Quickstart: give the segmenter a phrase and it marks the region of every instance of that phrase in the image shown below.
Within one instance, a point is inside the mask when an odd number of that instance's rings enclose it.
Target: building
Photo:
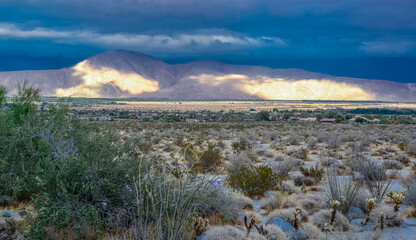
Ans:
[[[320,120],[320,122],[325,123],[335,123],[336,121],[336,119],[334,118],[324,118]]]
[[[315,117],[310,117],[308,118],[300,118],[299,121],[302,122],[316,122],[317,118]]]
[[[185,122],[190,123],[196,123],[201,122],[197,119],[189,118],[186,118]]]

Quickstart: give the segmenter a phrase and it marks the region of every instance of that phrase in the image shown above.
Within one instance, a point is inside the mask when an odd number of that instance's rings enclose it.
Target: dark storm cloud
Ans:
[[[119,48],[140,51],[167,59],[181,57],[225,59],[278,59],[396,57],[415,58],[416,51],[416,1],[412,0],[337,0],[224,0],[113,0],[1,0],[0,5],[0,49],[3,55],[26,55],[34,57],[43,56],[62,56],[72,58],[83,58],[102,51]]]

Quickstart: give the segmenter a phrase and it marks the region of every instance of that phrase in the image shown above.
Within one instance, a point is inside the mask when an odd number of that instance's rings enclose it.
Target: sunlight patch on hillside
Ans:
[[[219,86],[219,85],[231,80],[237,80],[239,81],[243,79],[248,79],[248,77],[244,75],[236,74],[230,74],[218,76],[213,75],[209,74],[200,74],[202,75],[195,76],[191,76],[188,78],[195,80],[196,80],[200,83],[206,85],[215,86]]]
[[[258,96],[264,99],[293,100],[373,100],[373,96],[357,86],[350,85],[345,83],[340,83],[329,80],[322,80],[310,79],[291,81],[279,78],[263,78],[261,81],[257,80],[244,80],[240,87],[247,93]]]
[[[69,96],[76,97],[102,97],[101,93],[103,85],[113,85],[116,91],[118,89],[124,92],[132,95],[136,95],[148,92],[154,92],[159,90],[158,82],[153,80],[147,79],[136,73],[123,73],[113,69],[107,68],[102,68],[100,69],[94,68],[88,65],[87,61],[83,61],[72,68],[75,70],[74,76],[78,76],[83,80],[82,84],[66,89],[60,88],[56,90],[56,95],[60,97],[65,97]]]
[[[233,82],[237,88],[246,93],[268,100],[361,100],[373,100],[374,96],[357,86],[349,84],[336,82],[329,80],[306,79],[298,80],[288,80],[281,78],[270,78],[261,76],[253,78],[243,75],[236,74],[218,75],[203,74],[198,76],[192,76],[189,78],[196,80],[200,83],[205,85],[221,87],[221,84]]]

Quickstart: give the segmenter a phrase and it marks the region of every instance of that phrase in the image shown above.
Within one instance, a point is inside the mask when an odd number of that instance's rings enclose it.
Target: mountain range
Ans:
[[[161,60],[141,53],[122,50],[113,50],[91,57],[71,67],[55,70],[44,70],[0,72],[0,84],[6,86],[10,96],[16,93],[18,83],[26,80],[35,87],[40,88],[43,96],[104,98],[124,98],[128,97],[143,98],[194,99],[257,99],[280,100],[354,100],[365,101],[369,100],[386,101],[416,101],[416,83],[400,83],[382,80],[372,80],[356,78],[339,77],[296,69],[272,69],[267,67],[225,64],[213,61],[196,61],[183,64],[168,64]]]

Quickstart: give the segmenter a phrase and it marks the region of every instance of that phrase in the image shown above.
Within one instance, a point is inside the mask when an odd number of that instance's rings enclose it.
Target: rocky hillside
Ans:
[[[128,97],[151,98],[190,99],[267,99],[290,100],[373,100],[396,101],[416,101],[416,83],[405,84],[388,81],[339,77],[323,74],[313,73],[298,69],[271,69],[266,67],[233,65],[210,61],[201,61],[172,65],[142,53],[119,50],[113,50],[87,59],[71,67],[55,70],[0,72],[0,84],[5,85],[12,96],[15,92],[18,82],[26,80],[42,90],[42,94],[46,96],[103,97]]]

